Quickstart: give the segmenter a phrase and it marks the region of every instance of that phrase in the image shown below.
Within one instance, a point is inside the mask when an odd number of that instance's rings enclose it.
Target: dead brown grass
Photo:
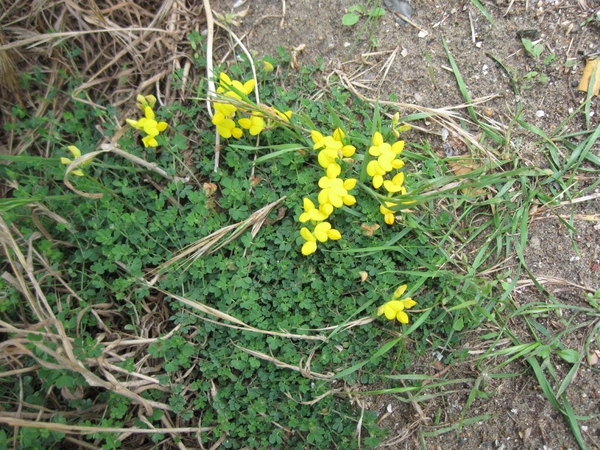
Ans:
[[[169,103],[187,96],[185,89],[174,91],[168,80],[169,75],[180,68],[188,82],[196,85],[204,73],[193,71],[187,35],[193,31],[202,32],[206,22],[203,3],[180,0],[111,2],[100,0],[49,2],[37,1],[30,2],[13,2],[0,17],[0,74],[3,92],[0,101],[0,128],[13,119],[11,110],[14,104],[19,104],[39,118],[50,109],[59,117],[67,104],[73,100],[89,103],[102,110],[108,103],[122,111],[115,121],[122,124],[125,116],[131,116],[136,104],[133,100],[138,93],[156,95],[160,103]],[[46,157],[46,147],[33,135],[19,136],[11,132],[0,137],[0,153],[17,155],[34,145],[36,153]],[[17,80],[32,71],[35,66],[47,76],[44,84],[22,89]],[[67,94],[68,84],[78,80],[72,97]],[[59,92],[51,101],[47,100],[52,92]]]

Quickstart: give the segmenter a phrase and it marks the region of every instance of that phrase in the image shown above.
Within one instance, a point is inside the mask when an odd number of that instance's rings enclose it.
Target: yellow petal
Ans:
[[[333,134],[333,138],[337,141],[341,141],[340,142],[344,139],[345,135],[344,131],[340,128],[338,128],[340,127],[336,128]]]
[[[356,204],[357,200],[356,199],[353,195],[345,195],[347,196],[343,196],[342,201],[343,199],[343,204],[347,206],[351,206],[355,204]]]
[[[308,211],[312,209],[315,209],[315,206],[313,202],[308,198],[303,198],[303,207],[305,211]]]
[[[327,234],[328,234],[328,238],[331,240],[338,240],[342,238],[342,236],[340,232],[338,230],[334,229],[330,229]]]
[[[317,209],[312,209],[307,213],[310,219],[310,220],[317,221],[323,221],[327,219],[327,217],[324,213]]]
[[[255,81],[254,79],[250,79],[243,85],[242,92],[246,94],[247,95],[251,93],[254,89],[255,85]]]
[[[144,109],[145,118],[151,120],[152,120],[156,117],[155,116],[154,112],[150,106],[146,106]]]
[[[315,238],[308,228],[304,227],[302,227],[300,231],[301,236],[307,241],[309,242],[313,242],[317,240]]]
[[[327,168],[327,177],[331,179],[336,178],[340,175],[341,171],[341,168],[339,164],[330,164]]]
[[[357,182],[357,180],[353,178],[349,178],[344,181],[343,186],[347,191],[351,190],[356,186]]]
[[[384,143],[381,133],[377,132],[373,135],[372,141],[374,146],[378,146],[377,147]]]
[[[344,157],[348,157],[352,156],[355,152],[356,151],[356,147],[351,145],[345,145],[341,150],[342,154]]]
[[[316,225],[313,233],[316,239],[321,242],[326,242],[328,239],[328,233],[331,229],[331,225],[327,222],[322,222]]]
[[[303,244],[303,245],[301,249],[301,253],[306,256],[307,256],[315,252],[317,248],[317,246],[316,242],[308,241]]]
[[[373,178],[372,182],[373,186],[377,189],[383,184],[383,177],[380,175],[375,175]]]
[[[151,94],[144,97],[144,98],[148,105],[152,108],[154,107],[157,101],[156,97],[153,95]]]
[[[323,203],[319,205],[319,210],[327,217],[331,215],[333,213],[334,209],[333,205],[329,203]]]
[[[402,187],[395,184],[391,181],[389,180],[385,180],[383,184],[385,189],[389,192],[392,193],[400,192],[402,188]]]
[[[393,320],[396,316],[397,312],[386,303],[383,307],[384,313],[385,315],[388,320]]]
[[[405,143],[405,141],[397,141],[392,145],[391,150],[397,155],[399,155],[403,151]]]
[[[157,147],[158,145],[158,143],[154,135],[148,135],[142,139],[142,141],[145,147]]]
[[[72,145],[67,147],[70,152],[72,153],[75,158],[77,158],[81,156],[81,151],[76,146]]]
[[[61,157],[60,162],[61,160],[61,163],[65,165],[68,165],[73,161],[71,160],[70,159],[65,157]]]
[[[403,160],[396,158],[391,163],[393,168],[395,169],[399,169],[403,167],[404,167],[405,164]]]
[[[393,295],[394,299],[400,298],[403,295],[407,288],[407,287],[406,283],[405,285],[402,285],[397,288]]]
[[[220,83],[225,85],[228,86],[232,83],[230,78],[225,72],[221,72],[219,77],[220,79]]]
[[[416,305],[418,303],[411,298],[408,298],[403,300],[404,305],[405,309],[409,309]]]
[[[409,320],[408,315],[403,311],[398,311],[396,315],[396,319],[401,323],[404,324],[408,324]]]
[[[367,173],[369,176],[374,177],[376,174],[376,169],[377,161],[373,160],[369,162],[367,166]]]
[[[168,125],[166,122],[160,122],[157,124],[157,128],[159,132],[165,131],[167,129]]]
[[[314,144],[314,145],[313,149],[317,150],[323,146],[323,135],[319,132],[315,130],[311,130],[311,138]]]

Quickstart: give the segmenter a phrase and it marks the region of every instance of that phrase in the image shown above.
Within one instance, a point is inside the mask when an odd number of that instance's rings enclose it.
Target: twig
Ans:
[[[427,30],[426,30],[413,22],[408,18],[402,14],[396,11],[393,11],[394,14],[412,26],[421,31],[423,31],[427,33]]]
[[[134,427],[125,428],[111,427],[78,426],[69,424],[64,424],[52,422],[43,422],[26,420],[8,417],[4,416],[0,416],[0,423],[4,423],[10,426],[17,426],[31,428],[46,429],[65,433],[76,434],[109,433],[153,434],[156,433],[192,433],[212,431],[213,427],[191,427],[169,428],[161,428],[145,429]]]
[[[279,27],[282,29],[284,28],[284,24],[286,11],[286,5],[285,0],[282,0],[282,16]]]

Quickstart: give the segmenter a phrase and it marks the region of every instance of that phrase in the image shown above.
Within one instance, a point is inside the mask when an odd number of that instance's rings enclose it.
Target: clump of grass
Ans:
[[[453,349],[463,332],[491,322],[501,330],[487,338],[498,343],[514,337],[498,317],[517,281],[504,286],[496,268],[517,251],[522,267],[528,207],[535,198],[554,204],[536,185],[548,173],[496,158],[506,144],[504,130],[481,120],[449,50],[448,54],[466,105],[436,109],[372,100],[359,93],[350,75],[336,71],[329,86],[313,98],[319,67],[304,67],[292,89],[282,89],[284,55],[261,66],[251,59],[214,69],[230,76],[219,88],[201,80],[201,73],[213,71],[203,37],[190,31],[189,43],[196,51],[193,76],[184,69],[154,74],[167,92],[139,119],[134,99],[149,83],[142,82],[117,96],[123,77],[143,77],[148,67],[114,72],[106,92],[98,92],[102,71],[74,76],[37,74],[31,89],[51,88],[61,109],[15,107],[15,120],[5,126],[15,139],[10,156],[3,156],[7,196],[2,202],[0,230],[6,262],[0,305],[3,356],[3,410],[0,442],[11,447],[18,442],[50,447],[60,439],[86,447],[129,448],[142,445],[276,448],[373,448],[385,438],[374,412],[356,409],[347,399],[366,394],[393,393],[419,411],[419,403],[444,395],[441,391],[464,381],[405,375],[414,357],[435,348]],[[453,131],[470,150],[469,171],[455,174],[448,159],[436,155],[427,141],[405,127],[427,117]],[[329,193],[328,221],[339,234],[316,235],[325,219],[303,206],[303,198],[313,196],[315,204],[328,204],[317,191],[336,187],[318,185],[325,172],[328,179],[357,180]],[[403,133],[402,163],[380,175],[384,190],[376,185],[371,163],[397,141],[400,128]],[[487,352],[480,360],[502,356],[530,358],[542,344],[525,347],[514,340],[514,348]],[[142,41],[158,46],[160,32],[141,31],[127,49],[135,66]],[[547,331],[532,324],[549,353],[575,360]],[[316,252],[301,252],[306,236],[299,221],[304,213],[319,244]],[[67,67],[79,69],[93,53],[86,43],[82,55],[71,47]],[[422,434],[437,435],[483,418],[462,416],[458,422]],[[554,400],[569,419],[579,420],[564,400],[565,380]],[[564,170],[578,169],[590,153],[585,143]],[[390,301],[396,309],[391,321],[377,316],[377,309]],[[460,109],[466,109],[470,126],[484,132],[486,145],[474,138]],[[36,43],[64,36],[77,40],[83,33],[70,31],[58,36],[36,36]],[[477,377],[466,406],[486,388]],[[169,10],[163,3],[150,25],[157,25]],[[538,314],[539,310],[510,310],[514,317]],[[106,34],[116,40],[125,38],[124,29]],[[412,379],[429,383],[399,387]],[[342,153],[318,155],[334,147]],[[251,78],[260,95],[245,84]],[[216,111],[211,118],[204,100]],[[332,200],[332,192],[346,200]]]

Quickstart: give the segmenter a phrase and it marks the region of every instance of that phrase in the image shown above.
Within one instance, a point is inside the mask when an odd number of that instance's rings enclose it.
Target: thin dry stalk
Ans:
[[[212,320],[202,316],[196,316],[204,320],[219,325],[235,329],[268,335],[277,336],[290,339],[312,340],[327,341],[326,337],[317,335],[317,336],[304,335],[264,330],[253,327],[238,319],[228,314],[197,301],[188,299],[184,297],[155,288],[160,292],[180,302],[201,313],[210,315],[221,320],[218,321]],[[236,325],[229,324],[221,321],[229,321]]]
[[[157,268],[151,271],[151,273],[159,273],[149,283],[152,287],[156,282],[160,274],[174,264],[184,259],[188,266],[203,255],[207,255],[213,253],[237,238],[248,228],[251,226],[251,234],[253,238],[255,237],[267,218],[271,211],[287,197],[285,196],[269,204],[251,214],[248,218],[241,222],[224,227],[190,245],[179,254],[167,261]]]
[[[307,362],[303,367],[302,361],[296,366],[284,362],[274,357],[261,352],[248,349],[234,344],[235,347],[249,354],[258,358],[272,363],[276,366],[281,368],[293,370],[299,372],[306,378],[320,380],[329,380],[333,378],[334,374],[330,373],[326,375],[314,372],[310,370],[310,356],[307,361]]]
[[[106,427],[80,426],[50,422],[41,422],[8,417],[0,415],[0,422],[14,427],[24,427],[42,429],[61,432],[69,434],[83,435],[97,433],[118,433],[141,434],[172,433],[182,434],[187,433],[194,433],[211,431],[213,427],[182,427],[145,429],[136,427],[121,428],[117,427]]]
[[[355,87],[356,83],[352,82],[345,73],[338,69],[334,70],[344,87],[362,100],[372,104],[379,103],[377,104],[392,106],[401,109],[407,109],[427,114],[433,120],[437,122],[442,126],[452,131],[462,139],[476,148],[492,161],[496,162],[497,158],[490,150],[481,145],[475,137],[461,127],[456,121],[460,120],[469,122],[457,112],[458,110],[484,103],[492,99],[497,97],[497,95],[490,95],[478,99],[474,99],[471,103],[448,107],[440,108],[429,108],[417,105],[397,102],[386,101],[367,97],[358,91]]]

